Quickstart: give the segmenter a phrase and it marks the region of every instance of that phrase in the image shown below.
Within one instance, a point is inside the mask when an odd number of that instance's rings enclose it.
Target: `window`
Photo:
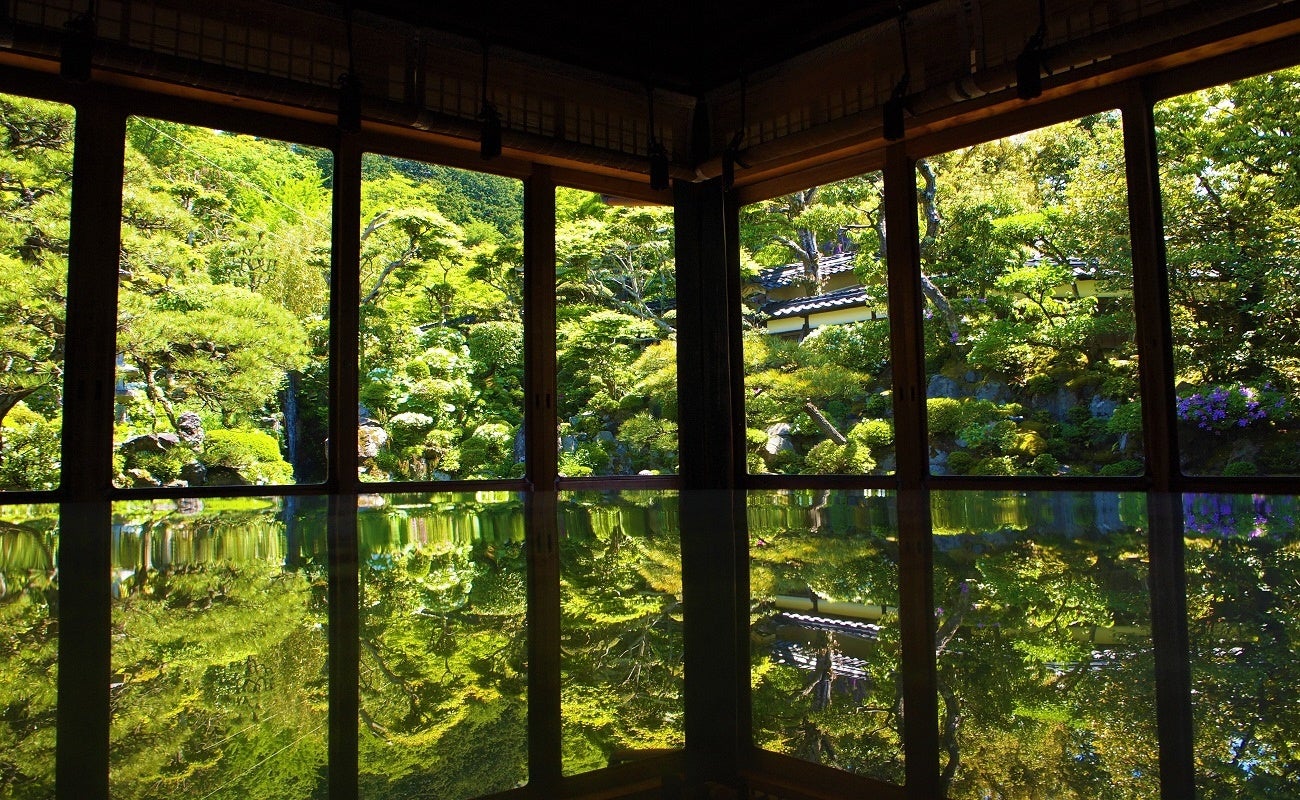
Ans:
[[[1117,113],[1107,112],[920,160],[917,166],[931,473],[941,475],[1131,475],[1143,473],[1141,407],[1139,403],[1121,120]]]
[[[145,118],[128,121],[118,308],[118,367],[114,473],[122,487],[252,485],[323,482],[327,405],[329,245],[332,159],[326,152],[287,143]]]
[[[0,95],[0,123],[5,131],[0,153],[0,286],[0,490],[50,490],[59,485],[63,382],[63,354],[74,117],[72,109],[63,105],[9,95]]]
[[[748,471],[752,474],[886,474],[894,472],[892,388],[890,374],[890,330],[884,248],[883,182],[881,173],[870,173],[747,206],[742,212],[741,238],[745,301],[744,335]]]
[[[1300,472],[1300,430],[1296,425],[1300,328],[1297,287],[1300,278],[1294,209],[1300,175],[1290,147],[1300,94],[1300,72],[1291,69],[1165,100],[1156,109],[1174,343],[1176,404],[1183,472],[1195,475],[1294,475]]]
[[[673,214],[670,208],[627,204],[589,192],[560,188],[556,195],[558,417],[560,442],[559,471],[564,477],[676,474],[678,470],[674,242]]]

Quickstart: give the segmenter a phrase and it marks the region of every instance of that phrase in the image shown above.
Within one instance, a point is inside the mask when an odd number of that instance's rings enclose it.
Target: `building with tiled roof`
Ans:
[[[819,327],[863,321],[888,319],[888,310],[883,289],[875,291],[860,284],[853,269],[856,252],[845,252],[823,257],[818,262],[818,280],[824,291],[810,296],[803,278],[805,270],[803,263],[793,263],[762,270],[755,280],[763,292],[764,301],[759,309],[765,317],[765,329],[767,333],[801,336]],[[1115,297],[1129,292],[1105,288],[1097,260],[1072,257],[1067,260],[1071,273],[1071,281],[1062,285],[1053,293],[1058,297]],[[1025,266],[1038,266],[1044,257],[1036,256],[1025,261]]]

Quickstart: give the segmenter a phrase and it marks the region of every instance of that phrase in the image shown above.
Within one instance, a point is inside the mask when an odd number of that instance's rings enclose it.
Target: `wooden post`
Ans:
[[[541,797],[557,796],[562,774],[561,651],[561,622],[556,487],[558,466],[555,339],[556,333],[555,186],[548,168],[539,165],[525,183],[524,295],[525,370],[528,404],[525,413],[525,470],[533,489],[526,498],[529,590],[528,621],[529,674],[528,679],[529,759],[529,787]]]
[[[558,426],[556,400],[556,335],[555,186],[547,167],[539,165],[525,183],[524,295],[525,371],[524,384],[527,388],[528,406],[525,411],[526,474],[534,490],[555,491],[558,466]]]
[[[354,493],[358,491],[359,379],[360,342],[359,337],[361,191],[361,150],[357,135],[340,134],[335,150],[333,204],[333,243],[330,304],[330,370],[331,392],[327,482],[332,493]]]
[[[737,299],[732,297],[735,279],[728,275],[735,262],[736,243],[727,234],[735,231],[735,205],[728,203],[719,178],[700,183],[679,182],[674,185],[677,289],[679,425],[682,488],[681,511],[685,660],[686,780],[694,788],[708,782],[736,783],[742,742],[748,742],[748,719],[742,717],[744,687],[748,686],[747,590],[740,576],[745,571],[747,535],[744,526],[744,498],[737,481],[744,462],[737,463],[736,439],[744,429],[733,392],[741,362],[733,361],[739,327]]]
[[[328,576],[329,752],[328,781],[331,798],[354,799],[358,795],[359,641],[359,591],[357,493],[359,486],[358,466],[360,247],[361,148],[358,135],[340,133],[335,151],[334,172],[331,292],[330,365],[331,392],[327,482],[331,490],[328,499]]]
[[[60,512],[59,569],[59,628],[56,787],[58,800],[108,796],[111,648],[110,576],[111,564],[111,503],[116,333],[116,304],[121,228],[122,171],[125,143],[125,117],[112,102],[79,103],[76,123],[69,254],[62,447],[62,493],[65,500]]]
[[[329,571],[327,592],[329,625],[328,638],[329,709],[328,768],[329,797],[333,800],[355,800],[358,796],[359,659],[360,646],[359,611],[358,518],[357,494],[331,493],[328,498],[328,555]]]
[[[900,565],[900,629],[902,640],[902,677],[905,713],[903,736],[907,796],[915,799],[941,797],[938,763],[938,710],[933,603],[933,550],[930,526],[930,500],[926,485],[929,467],[926,410],[922,302],[915,163],[901,143],[887,146],[884,174],[886,223],[889,234],[886,240],[897,462]]]
[[[1136,86],[1122,108],[1134,276],[1134,296],[1142,398],[1146,465],[1153,489],[1147,496],[1147,511],[1153,641],[1156,673],[1157,721],[1162,797],[1194,797],[1194,748],[1182,506],[1178,486],[1180,477],[1169,300],[1153,106],[1146,91]]]

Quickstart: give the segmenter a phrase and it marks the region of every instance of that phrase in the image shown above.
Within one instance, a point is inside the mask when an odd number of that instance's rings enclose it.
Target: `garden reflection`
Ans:
[[[1025,790],[1023,797],[1148,797],[1158,794],[1143,497],[1121,494],[948,492],[933,495],[936,653],[939,685],[941,768],[945,792],[953,798],[1000,796],[1006,786]],[[841,491],[752,495],[750,517],[755,742],[761,747],[896,784],[903,783],[897,523],[893,497],[887,494]]]
[[[325,499],[242,499],[125,502],[114,504],[112,530],[112,649],[110,785],[115,798],[186,796],[234,800],[316,796],[325,789],[327,748],[327,696]]]
[[[564,774],[576,774],[683,746],[683,623],[680,522],[677,492],[630,491],[620,492],[562,492],[559,504],[561,608],[562,736]]]
[[[522,495],[509,492],[365,496],[358,516],[360,551],[360,729],[359,740],[360,796],[372,800],[423,797],[458,800],[512,788],[527,782],[527,556]]]
[[[758,747],[899,784],[903,783],[902,714],[900,663],[897,515],[893,494],[857,491],[752,492],[747,503],[750,544],[752,709],[754,742]]]
[[[935,552],[934,612],[940,721],[940,766],[945,792],[954,799],[998,796],[1011,785],[1025,798],[1145,798],[1159,796],[1145,501],[1141,494],[946,492],[932,496]]]
[[[1300,729],[1300,670],[1296,657],[1300,639],[1300,509],[1295,496],[1185,494],[1184,499],[1185,541],[1198,796],[1212,800],[1242,797],[1284,797],[1294,794],[1300,772],[1300,749],[1295,732]]]
[[[54,795],[54,778],[57,656],[58,652],[58,582],[56,568],[59,515],[57,506],[51,505],[0,506],[0,796],[17,800],[44,800]]]
[[[1158,794],[1145,499],[1142,494],[941,492],[933,494],[935,623],[942,775],[948,797],[976,799],[1018,786],[1026,797],[1150,797]],[[192,796],[218,798],[313,797],[325,790],[328,725],[326,505],[323,498],[118,502],[113,514],[111,779],[114,797]],[[360,790],[366,798],[411,797],[433,786],[439,798],[469,798],[527,782],[527,561],[524,496],[512,492],[367,496],[359,512]],[[892,783],[902,783],[897,507],[891,492],[840,491],[757,492],[749,496],[753,732],[757,746]],[[563,770],[570,775],[682,745],[682,633],[680,524],[677,492],[592,492],[559,495]],[[1295,648],[1300,572],[1295,496],[1185,495],[1183,510],[1198,788],[1208,798],[1287,793],[1298,768],[1293,732],[1300,725]],[[50,796],[54,770],[58,507],[0,506],[0,738],[0,795],[24,799]]]

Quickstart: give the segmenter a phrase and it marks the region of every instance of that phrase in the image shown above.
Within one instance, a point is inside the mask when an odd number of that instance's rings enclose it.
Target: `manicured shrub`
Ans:
[[[1222,474],[1225,476],[1233,476],[1240,477],[1257,475],[1258,469],[1254,463],[1247,461],[1235,461],[1229,463],[1224,466]]]
[[[894,431],[892,422],[884,419],[866,419],[854,426],[847,435],[849,439],[867,447],[873,449],[891,446],[894,440]]]
[[[1130,476],[1141,475],[1144,470],[1144,465],[1142,461],[1135,459],[1125,459],[1105,465],[1099,470],[1099,474],[1103,476]]]
[[[293,468],[282,458],[278,439],[262,431],[246,429],[218,430],[208,431],[204,441],[201,461],[210,471],[215,467],[222,467],[236,472],[251,484],[280,484],[292,482]]]

